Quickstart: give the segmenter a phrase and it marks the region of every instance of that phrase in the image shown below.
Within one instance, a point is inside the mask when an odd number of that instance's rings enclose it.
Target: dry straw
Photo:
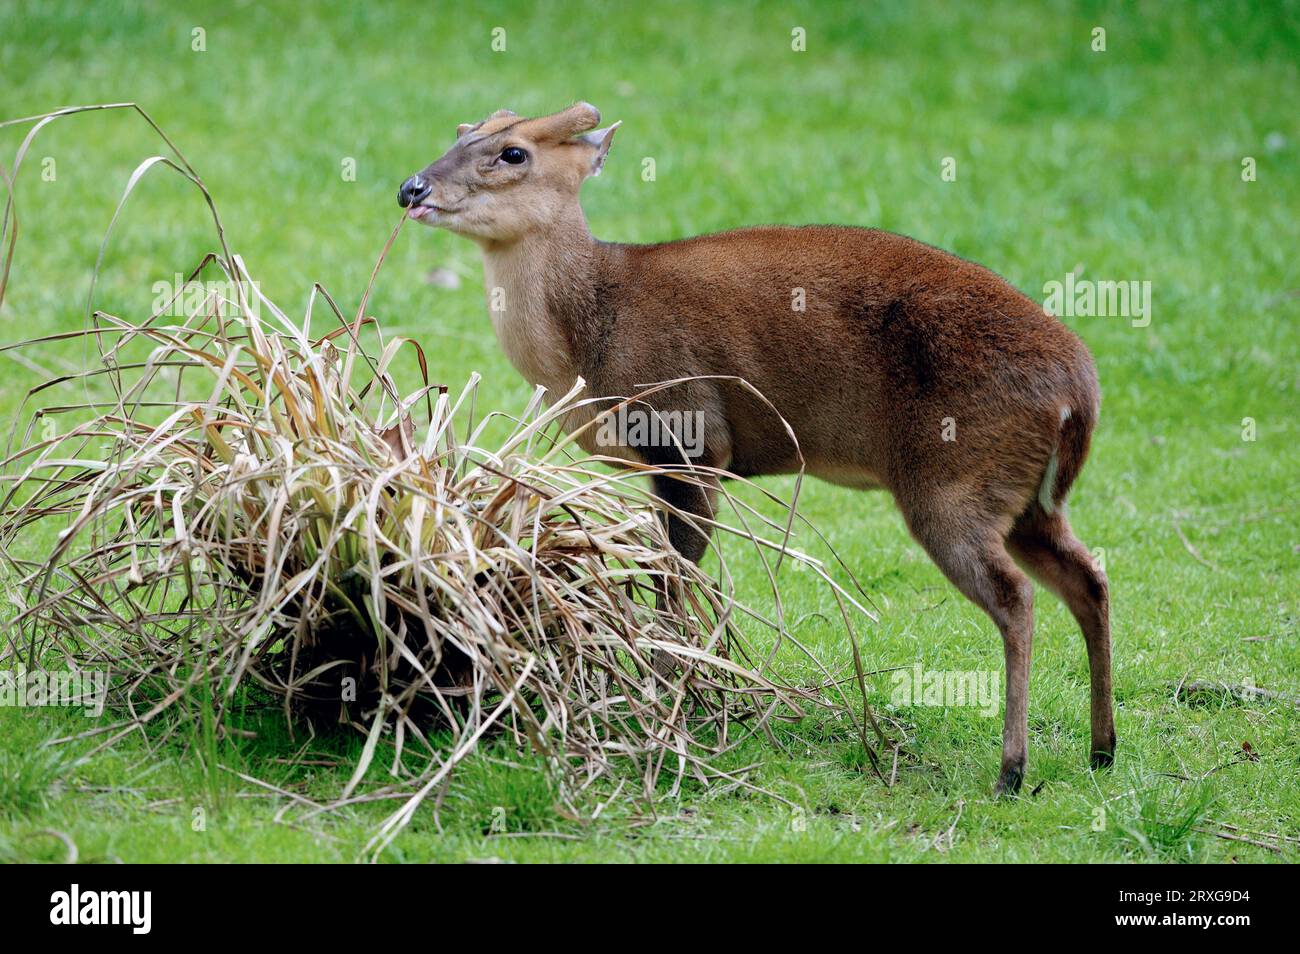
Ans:
[[[852,616],[867,611],[814,560],[785,547],[794,512],[783,527],[725,494],[734,521],[712,520],[714,533],[743,540],[757,552],[776,598],[774,619],[738,604],[725,559],[715,575],[679,557],[670,545],[641,469],[610,470],[602,458],[583,455],[558,424],[583,402],[580,385],[547,407],[538,393],[520,418],[475,417],[475,376],[457,393],[426,383],[423,354],[413,341],[386,338],[367,310],[370,286],[351,319],[316,285],[303,318],[294,323],[260,292],[227,244],[215,207],[197,174],[148,116],[130,103],[35,116],[7,181],[0,302],[7,284],[18,228],[12,182],[35,134],[54,118],[87,109],[133,109],[166,141],[174,156],[149,158],[131,175],[113,222],[142,176],[156,164],[169,167],[195,184],[210,207],[220,246],[190,277],[218,273],[230,288],[176,314],[175,302],[136,323],[94,308],[95,266],[83,330],[7,346],[21,353],[80,338],[90,356],[84,370],[33,387],[11,433],[0,492],[0,537],[11,611],[3,653],[6,664],[105,670],[112,676],[114,726],[100,730],[99,749],[199,698],[218,732],[250,695],[281,705],[293,726],[308,715],[352,723],[366,735],[362,755],[334,806],[377,797],[401,799],[368,846],[377,855],[486,737],[504,738],[548,760],[572,809],[597,778],[636,779],[640,795],[671,794],[686,777],[750,784],[717,768],[717,758],[777,718],[796,718],[810,705],[848,714],[837,680],[805,652],[809,687],[784,686],[770,668],[782,644],[804,651],[785,626],[775,575],[780,558],[802,562],[833,592],[852,640]],[[418,358],[423,385],[399,394],[392,368],[407,348]],[[332,333],[312,338],[313,312],[323,306],[338,320]],[[367,782],[375,762],[389,767],[388,784]],[[864,723],[860,740],[876,762]]]

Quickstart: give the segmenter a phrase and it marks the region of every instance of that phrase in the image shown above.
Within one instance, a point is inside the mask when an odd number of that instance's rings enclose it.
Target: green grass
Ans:
[[[1295,122],[1300,16],[1296,4],[813,4],[443,5],[346,5],[329,14],[271,2],[184,13],[168,4],[6,4],[0,18],[0,118],[82,103],[138,100],[194,162],[220,206],[232,243],[273,301],[296,307],[317,279],[353,309],[397,214],[396,186],[450,143],[455,125],[504,106],[529,114],[587,98],[623,124],[603,175],[585,188],[587,217],[598,237],[643,242],[765,222],[832,222],[893,228],[991,266],[1033,296],[1080,264],[1085,278],[1151,281],[1154,319],[1143,329],[1122,318],[1070,318],[1097,358],[1105,399],[1092,457],[1071,500],[1076,531],[1103,554],[1112,585],[1119,758],[1111,772],[1087,771],[1087,672],[1082,640],[1062,606],[1038,594],[1027,796],[1010,804],[991,801],[1002,723],[970,709],[915,706],[889,713],[906,727],[909,752],[892,790],[860,772],[853,736],[814,719],[782,731],[782,750],[757,740],[735,755],[735,766],[761,762],[752,779],[800,807],[745,792],[691,790],[650,817],[618,801],[588,825],[559,816],[539,765],[477,764],[434,814],[424,809],[391,853],[403,860],[904,861],[1295,860],[1200,831],[1223,823],[1254,832],[1300,833],[1300,717],[1277,701],[1176,700],[1170,685],[1187,676],[1300,693],[1300,538],[1295,501],[1300,494],[1300,265],[1300,131]],[[41,741],[87,727],[80,713],[0,708],[0,859],[61,859],[67,834],[87,861],[351,861],[388,808],[373,804],[290,825],[274,821],[283,801],[221,769],[206,773],[186,740],[132,739],[81,767],[34,752]],[[130,170],[160,148],[143,124],[122,114],[91,114],[53,125],[36,141],[19,189],[23,231],[0,325],[5,341],[81,326],[89,273]],[[990,623],[951,589],[906,534],[888,498],[810,483],[800,502],[882,608],[862,639],[866,666],[1001,671],[1001,645]],[[500,354],[486,317],[476,250],[447,234],[405,229],[386,265],[371,305],[388,330],[424,341],[434,377],[458,387],[473,369],[485,373],[481,405],[521,410],[529,391]],[[134,195],[107,256],[98,304],[136,315],[152,301],[151,283],[190,269],[214,244],[200,199],[173,176],[151,175]],[[339,791],[362,741],[349,735],[311,740],[312,766],[279,763],[303,747],[270,718],[257,737],[196,746],[220,763],[312,797]],[[790,573],[785,594],[799,633],[838,666],[850,651],[824,592]],[[13,415],[37,372],[0,355],[0,411]],[[761,567],[737,551],[742,591],[761,599]],[[454,291],[423,280],[437,266],[465,278]],[[888,712],[890,677],[872,680],[873,704]],[[23,131],[0,130],[6,166]],[[807,29],[807,52],[790,51],[792,27]],[[491,52],[491,29],[506,28],[507,52]],[[1107,51],[1090,50],[1092,27],[1107,29]],[[943,157],[957,159],[956,182],[940,179]],[[1257,181],[1241,181],[1244,156],[1256,159]],[[190,50],[193,28],[206,30],[206,53]],[[656,181],[641,179],[643,158],[655,158]],[[1243,418],[1256,421],[1257,440],[1242,440]],[[80,357],[50,349],[48,366]]]

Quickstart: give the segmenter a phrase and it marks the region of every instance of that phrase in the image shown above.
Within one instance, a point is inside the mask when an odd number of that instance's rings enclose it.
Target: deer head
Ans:
[[[599,130],[600,112],[588,103],[580,102],[560,112],[538,118],[523,118],[508,110],[499,110],[480,122],[458,126],[456,143],[442,156],[400,186],[398,198],[410,218],[469,237],[485,245],[513,242],[570,217],[578,210],[578,195],[583,180],[599,173],[618,123]]]

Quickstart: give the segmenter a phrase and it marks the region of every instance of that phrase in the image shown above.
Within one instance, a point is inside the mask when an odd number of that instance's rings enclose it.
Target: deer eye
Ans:
[[[500,155],[500,159],[509,164],[520,164],[526,161],[527,157],[527,153],[523,149],[516,147],[508,147]]]

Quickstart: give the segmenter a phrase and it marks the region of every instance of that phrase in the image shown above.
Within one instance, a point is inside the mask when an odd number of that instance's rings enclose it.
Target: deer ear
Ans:
[[[584,102],[579,102],[559,112],[550,115],[527,120],[519,128],[520,134],[534,138],[538,141],[560,142],[595,128],[600,123],[600,113],[594,106]]]
[[[578,140],[594,148],[595,152],[592,155],[589,175],[595,176],[599,175],[610,147],[614,133],[621,124],[621,120],[605,128],[593,130],[577,137]]]
[[[486,123],[493,120],[518,116],[514,111],[507,109],[501,109],[494,112],[484,119],[475,123],[463,123],[457,126],[457,139],[463,136],[468,132],[480,128]]]

